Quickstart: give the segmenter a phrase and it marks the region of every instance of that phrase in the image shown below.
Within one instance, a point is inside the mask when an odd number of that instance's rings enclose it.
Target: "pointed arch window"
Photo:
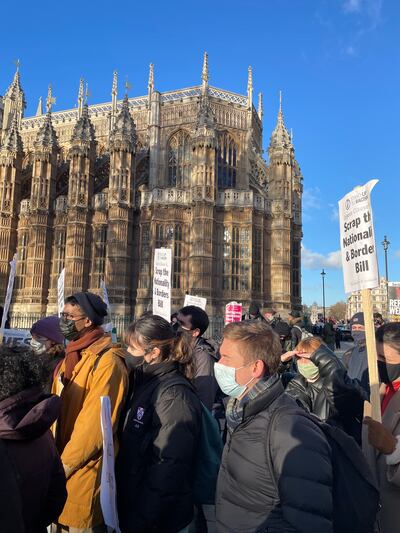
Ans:
[[[236,188],[237,166],[237,153],[238,151],[236,143],[228,133],[224,133],[219,137],[217,153],[217,170],[218,188],[222,189],[229,188]]]
[[[191,142],[189,134],[181,130],[173,135],[169,140],[167,149],[168,155],[168,187],[186,187],[190,184],[191,164]]]

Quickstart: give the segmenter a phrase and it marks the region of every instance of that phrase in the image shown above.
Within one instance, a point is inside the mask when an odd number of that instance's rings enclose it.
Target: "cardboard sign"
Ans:
[[[0,328],[0,344],[3,340],[4,332],[5,327],[11,302],[12,295],[16,271],[17,257],[17,253],[13,255],[13,259],[10,263],[10,271],[5,301],[3,309],[3,314],[1,323]]]
[[[58,314],[60,317],[62,312],[63,312],[65,296],[64,294],[65,280],[65,267],[61,272],[57,281],[57,292],[58,310]]]
[[[192,305],[200,308],[204,310],[205,310],[206,306],[207,300],[206,298],[190,295],[186,294],[185,297],[184,303],[184,307]]]
[[[225,325],[234,322],[238,322],[242,320],[242,304],[240,303],[235,302],[231,302],[226,305],[225,312]]]
[[[100,497],[100,502],[105,524],[117,533],[120,533],[116,502],[116,486],[114,466],[115,461],[111,412],[110,398],[107,396],[100,396],[101,406],[101,425],[103,440],[103,452],[101,478]]]
[[[171,249],[167,248],[162,248],[158,249],[155,249],[154,256],[153,290],[153,314],[160,316],[169,322],[170,322],[171,312],[171,264],[172,258],[171,253]]]
[[[379,281],[378,266],[370,194],[378,180],[371,180],[365,185],[356,188],[339,201],[340,235],[345,292],[348,293],[364,289],[378,287]]]

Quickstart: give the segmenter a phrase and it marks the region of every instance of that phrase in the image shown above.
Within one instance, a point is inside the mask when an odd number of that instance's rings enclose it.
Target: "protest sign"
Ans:
[[[155,249],[154,258],[153,290],[153,314],[163,317],[166,321],[170,322],[171,312],[171,249],[167,248],[161,248],[159,249]]]
[[[63,268],[61,272],[57,281],[57,287],[58,309],[58,315],[61,316],[62,311],[63,313],[64,304],[65,296],[64,298],[65,276],[65,268]]]
[[[400,321],[400,282],[388,282],[388,308],[389,306],[388,313],[388,317],[390,321]]]
[[[13,259],[10,263],[10,271],[5,301],[3,308],[3,314],[1,323],[0,328],[0,343],[2,343],[3,339],[5,326],[7,319],[10,305],[11,301],[16,271],[17,257],[17,253],[13,255]]]
[[[225,325],[234,322],[238,322],[242,320],[242,304],[237,302],[231,302],[226,305],[225,312]]]
[[[379,284],[379,279],[377,259],[370,194],[378,180],[371,180],[366,185],[356,188],[339,201],[340,235],[345,292],[348,293],[368,288],[376,288]]]
[[[364,317],[367,351],[372,419],[381,422],[381,411],[379,389],[379,381],[374,323],[373,318],[373,308],[371,290],[379,285],[379,277],[370,193],[379,180],[370,180],[366,185],[357,187],[343,198],[339,202],[340,235],[345,293],[361,290],[362,306]]]
[[[103,452],[101,478],[100,497],[101,507],[105,524],[115,532],[120,533],[116,503],[116,487],[114,465],[115,458],[114,453],[113,433],[112,426],[110,397],[106,396],[100,396],[101,406],[101,425],[103,440]]]
[[[107,332],[112,332],[113,328],[111,316],[111,310],[110,305],[107,288],[104,280],[100,280],[100,286],[102,290],[103,295],[103,299],[107,307],[108,317],[108,321],[107,323],[102,325],[102,328]]]
[[[206,306],[207,300],[206,298],[186,294],[185,297],[184,303],[184,307],[192,305],[200,308],[204,310],[205,310]]]

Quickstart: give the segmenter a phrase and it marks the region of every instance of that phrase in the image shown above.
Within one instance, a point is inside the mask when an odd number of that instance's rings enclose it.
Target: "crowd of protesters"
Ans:
[[[221,343],[206,337],[209,321],[206,311],[191,305],[176,311],[170,321],[147,312],[128,327],[119,345],[102,328],[108,309],[100,297],[86,291],[67,297],[61,317],[45,317],[31,326],[31,347],[0,345],[0,529],[1,533],[100,533],[108,531],[102,512],[101,481],[103,450],[100,397],[109,396],[114,439],[117,506],[121,533],[269,532],[274,533],[398,533],[400,520],[400,323],[385,323],[375,317],[382,418],[381,423],[364,416],[364,403],[370,399],[364,316],[358,312],[350,322],[354,346],[340,358],[334,352],[341,340],[334,322],[328,320],[318,332],[310,328],[299,311],[292,310],[285,321],[271,308],[263,313],[254,302],[240,321],[225,326]]]

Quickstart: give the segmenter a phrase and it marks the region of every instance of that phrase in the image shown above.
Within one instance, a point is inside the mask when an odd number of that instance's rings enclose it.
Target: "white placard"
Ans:
[[[13,257],[12,261],[10,261],[10,272],[8,282],[6,295],[3,310],[3,314],[0,329],[0,341],[1,343],[4,335],[5,324],[7,320],[10,305],[11,301],[16,271],[17,257],[17,252]]]
[[[153,314],[162,317],[170,323],[171,311],[171,249],[167,248],[161,248],[159,249],[155,249],[154,258],[153,290]]]
[[[184,307],[192,305],[200,308],[204,310],[205,310],[207,301],[207,299],[202,297],[190,295],[186,294],[185,297],[184,303]]]
[[[112,332],[113,326],[111,316],[111,310],[110,305],[107,288],[104,280],[101,280],[100,285],[103,295],[103,299],[107,307],[109,322],[108,322],[102,326],[105,332]]]
[[[101,406],[101,425],[103,440],[103,452],[101,478],[100,497],[101,507],[105,524],[116,532],[120,533],[116,502],[116,486],[114,466],[115,459],[114,454],[113,433],[112,426],[110,396],[100,396]]]
[[[340,235],[345,292],[349,293],[355,291],[374,288],[379,285],[379,278],[377,258],[370,194],[378,180],[370,180],[367,184],[356,188],[339,201]]]
[[[58,314],[60,317],[62,312],[63,312],[65,296],[65,289],[64,291],[65,283],[65,268],[63,268],[58,278],[57,285],[58,310]]]

